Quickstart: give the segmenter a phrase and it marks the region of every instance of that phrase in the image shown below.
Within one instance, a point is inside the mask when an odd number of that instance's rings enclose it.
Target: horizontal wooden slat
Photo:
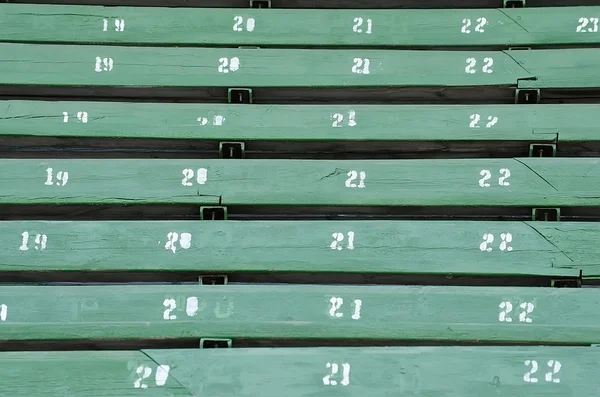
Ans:
[[[502,159],[367,161],[342,160],[338,161],[196,159],[178,160],[32,160],[10,159],[0,160],[0,204],[163,204],[167,203],[241,205],[261,205],[420,206],[600,206],[600,158],[523,158],[519,159]]]
[[[461,274],[487,276],[536,275],[578,277],[580,269],[600,268],[600,251],[595,243],[600,234],[596,223],[560,223],[558,230],[554,223],[536,222],[409,221],[237,221],[216,222],[198,221],[100,221],[56,222],[12,221],[0,223],[0,234],[5,237],[0,244],[0,271],[179,271],[296,273],[301,272],[414,274]]]
[[[595,127],[600,105],[593,104],[533,105],[407,105],[397,106],[375,105],[265,105],[141,103],[53,101],[2,101],[0,105],[0,135],[14,136],[105,138],[161,138],[165,139],[287,141],[538,141],[552,141],[558,138],[559,142],[600,141]]]
[[[188,285],[61,286],[10,286],[0,288],[0,336],[2,340],[54,340],[196,338],[202,337],[268,339],[290,338],[307,339],[366,339],[562,343],[598,343],[600,339],[600,321],[597,316],[600,294],[599,289],[565,289],[522,287],[452,287],[265,285],[228,285],[222,286]]]
[[[501,45],[600,44],[599,26],[600,7],[571,7],[535,9],[521,8],[495,9],[391,10],[336,10],[314,9],[309,10],[245,9],[193,9],[80,6],[32,5],[5,4],[0,10],[0,41],[9,42],[154,44],[173,45],[202,45],[355,46],[440,46]]]
[[[16,44],[0,44],[0,85],[99,86],[240,87],[290,87],[313,86],[327,87],[390,86],[514,86],[520,78],[535,78],[535,72],[527,71],[507,53],[499,51],[478,52],[422,51],[339,50],[253,49],[212,48],[171,48],[96,46],[75,46]],[[579,72],[585,77],[584,62],[600,63],[600,53],[584,50],[559,50],[555,55],[571,62],[572,72],[561,67],[561,74],[578,81]],[[537,64],[534,56],[532,67],[550,68],[549,64]],[[593,79],[585,79],[585,84],[594,86]],[[545,61],[548,56],[538,54]]]
[[[526,397],[540,393],[549,397],[583,397],[600,386],[596,365],[599,355],[598,348],[587,347],[387,347],[377,348],[211,349],[116,351],[44,352],[6,352],[0,354],[0,365],[6,377],[1,390],[12,396],[43,397],[118,396],[131,397],[143,394],[155,397],[184,397],[208,394],[217,397],[230,397],[233,389],[239,397],[275,397],[284,393],[292,397],[341,395],[355,397],[367,395],[382,397],[400,392],[418,396],[460,395],[466,397],[496,396],[501,397]]]

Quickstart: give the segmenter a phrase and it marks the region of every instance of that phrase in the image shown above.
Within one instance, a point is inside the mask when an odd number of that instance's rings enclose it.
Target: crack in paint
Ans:
[[[188,393],[189,393],[190,397],[196,397],[193,393],[184,386],[180,381],[176,379],[172,372],[169,372],[169,377],[172,379],[182,388]],[[157,367],[159,367],[163,364],[160,364],[144,350],[139,350],[140,352],[141,353],[157,365]]]
[[[572,262],[575,263],[575,261],[571,258],[556,245],[551,241],[543,234],[537,230],[534,226],[527,222],[523,222],[524,224],[528,226],[546,241],[559,251],[568,259]]]
[[[541,175],[533,169],[528,165],[520,160],[516,158],[513,159],[523,165],[535,174],[550,186],[556,191],[559,192],[559,190]]]

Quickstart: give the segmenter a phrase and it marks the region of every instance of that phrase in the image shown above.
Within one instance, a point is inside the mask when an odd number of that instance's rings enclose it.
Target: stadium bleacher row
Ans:
[[[21,0],[0,4],[0,375],[0,396],[22,397],[226,397],[391,396],[399,393],[419,397],[586,397],[600,388],[597,364],[600,354],[600,102],[600,0],[466,0],[458,3],[447,0],[222,0]]]

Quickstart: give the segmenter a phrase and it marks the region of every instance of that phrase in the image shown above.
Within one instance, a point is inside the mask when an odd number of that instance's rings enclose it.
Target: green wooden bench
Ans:
[[[0,204],[24,205],[37,204],[178,204],[217,205],[300,206],[526,206],[541,207],[598,206],[600,186],[600,158],[523,158],[518,159],[413,160],[397,161],[390,160],[368,161],[337,160],[317,161],[289,160],[245,160],[223,159],[152,160],[0,159]]]
[[[0,223],[0,234],[6,237],[0,247],[0,272],[92,271],[103,272],[201,272],[234,275],[240,273],[293,274],[302,273],[334,273],[338,278],[351,274],[424,275],[467,275],[523,278],[537,276],[578,278],[581,271],[585,277],[600,276],[600,249],[595,242],[598,237],[597,223],[591,222],[561,222],[559,228],[552,222],[394,221],[233,221],[222,222],[166,221],[92,221],[58,222],[15,221]]]
[[[528,8],[497,9],[369,10],[364,11],[315,9],[308,10],[270,9],[218,9],[75,6],[8,4],[0,8],[0,42],[63,43],[185,45],[219,45],[238,46],[242,45],[277,46],[487,46],[600,44],[599,25],[600,7],[569,7],[536,9]]]
[[[0,44],[0,85],[126,87],[378,87],[409,87],[449,86],[458,87],[486,86],[529,88],[600,88],[600,53],[594,49],[486,51],[415,51],[353,50],[322,50],[223,48],[179,48],[14,44]]]
[[[1,316],[0,340],[90,340],[181,339],[218,338],[264,340],[299,339],[308,344],[313,340],[371,340],[471,342],[592,344],[600,342],[600,320],[597,315],[600,302],[600,289],[559,289],[524,287],[339,286],[327,285],[232,285],[221,286],[187,285],[43,286],[5,286],[0,288]]]
[[[285,393],[293,397],[342,395],[356,397],[365,395],[386,396],[399,392],[414,395],[459,395],[467,397],[493,396],[506,397],[525,397],[537,392],[551,397],[566,396],[585,396],[600,386],[596,368],[599,354],[597,348],[573,347],[417,347],[395,348],[323,348],[308,349],[170,350],[47,352],[8,352],[0,354],[0,365],[7,377],[2,389],[14,396],[114,396],[117,389],[119,396],[132,397],[142,395],[157,397],[181,397],[208,394],[215,397],[230,396],[233,391],[241,397],[263,396],[274,397]]]
[[[480,141],[502,146],[508,141],[531,142],[553,142],[560,143],[599,142],[600,136],[596,131],[597,115],[600,110],[600,104],[527,105],[404,105],[400,106],[378,105],[264,105],[106,102],[62,101],[24,101],[12,100],[0,102],[0,136],[80,138],[79,145],[83,145],[89,138],[138,138],[207,141],[250,141],[248,149],[263,141],[285,141],[296,145],[303,143],[358,141],[363,145],[371,141],[405,141],[418,142],[420,146],[426,141]]]

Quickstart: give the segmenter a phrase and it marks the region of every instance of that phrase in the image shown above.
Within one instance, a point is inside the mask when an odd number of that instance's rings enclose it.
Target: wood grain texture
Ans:
[[[0,44],[0,85],[102,86],[229,87],[295,87],[426,86],[514,86],[521,78],[534,78],[535,74],[524,69],[509,54],[499,51],[468,52],[434,51],[328,50],[201,48],[176,48],[15,44]],[[561,56],[572,60],[572,67],[582,73],[581,57],[600,64],[600,54],[586,50],[577,50],[575,59],[567,52],[575,50],[560,50]],[[484,64],[490,65],[492,73],[483,71]],[[467,73],[465,68],[473,63],[473,73]],[[476,63],[466,62],[473,57]],[[594,84],[586,80],[587,87]],[[369,60],[367,67],[364,58]],[[493,62],[484,58],[493,58]]]
[[[433,46],[591,44],[600,44],[597,21],[589,19],[600,12],[600,7],[571,7],[535,9],[521,8],[495,9],[391,10],[334,10],[318,9],[298,10],[264,9],[190,9],[125,7],[33,5],[25,4],[6,4],[0,10],[0,41],[9,42],[154,44],[171,45],[255,45],[304,46]],[[578,22],[581,17],[587,17],[588,23]]]
[[[397,347],[373,348],[218,349],[189,349],[126,351],[32,352],[6,352],[0,354],[0,365],[7,377],[0,387],[2,394],[21,397],[96,397],[121,396],[184,397],[207,395],[218,397],[229,397],[233,393],[241,397],[278,397],[283,392],[292,397],[343,395],[353,397],[368,395],[386,397],[400,392],[419,397],[431,396],[468,397],[490,396],[507,397],[527,397],[539,393],[549,397],[583,397],[600,386],[596,365],[599,354],[598,349],[591,347],[541,347]],[[168,375],[160,387],[156,374],[158,366],[169,367]],[[525,381],[525,373],[532,372],[532,360],[539,368],[527,378],[539,380],[535,383]],[[141,381],[137,371],[141,367],[142,374],[149,373]],[[332,364],[337,364],[337,373],[332,375]],[[347,377],[343,376],[343,364],[347,364]],[[557,360],[561,367],[556,371]]]
[[[174,204],[268,205],[439,206],[532,206],[537,207],[600,206],[600,158],[523,158],[518,159],[416,160],[366,160],[362,161],[342,160],[239,160],[223,159],[201,160],[196,159],[180,160],[37,160],[0,159],[0,204]]]
[[[523,276],[536,275],[577,277],[583,268],[586,275],[600,268],[600,249],[596,244],[600,231],[596,223],[576,222],[547,223],[541,222],[407,221],[238,221],[215,222],[201,221],[90,221],[65,222],[10,221],[0,223],[0,271],[197,271],[233,273],[240,272],[304,272],[466,275]]]
[[[600,104],[527,105],[407,105],[397,106],[375,105],[267,105],[142,103],[54,101],[1,101],[0,106],[0,135],[13,136],[104,138],[152,138],[169,139],[281,141],[543,141],[573,142],[600,141],[600,135],[595,132]]]
[[[524,287],[478,287],[282,285],[154,285],[78,286],[6,286],[0,288],[0,300],[4,314],[0,329],[0,339],[5,340],[83,340],[181,338],[198,338],[202,337],[268,339],[288,338],[301,339],[383,339],[387,340],[521,342],[584,344],[600,342],[600,321],[596,313],[600,298],[600,289],[567,289]]]

